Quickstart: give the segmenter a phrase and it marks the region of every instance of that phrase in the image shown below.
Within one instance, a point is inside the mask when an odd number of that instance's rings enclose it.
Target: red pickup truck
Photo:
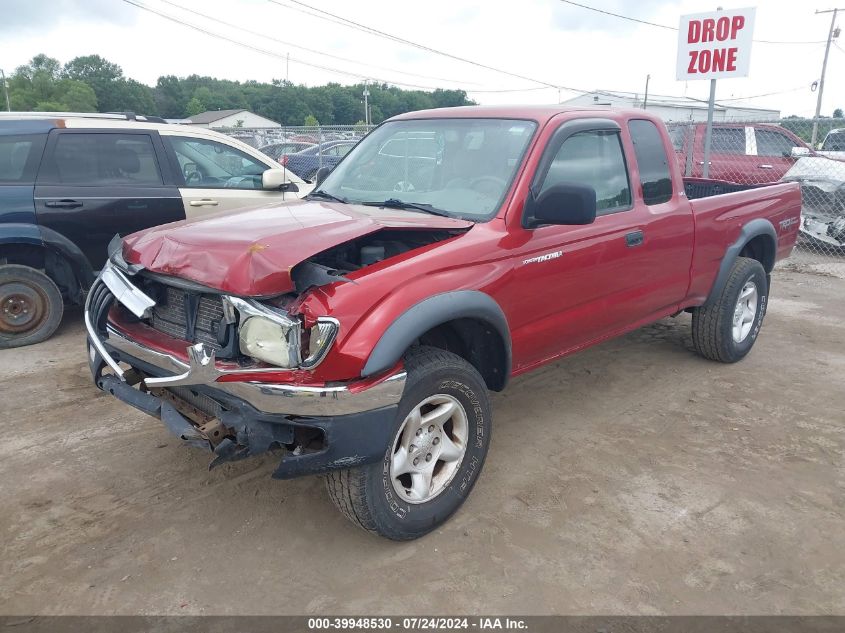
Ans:
[[[779,184],[718,194],[723,184],[682,178],[669,136],[660,120],[644,112],[552,107],[465,107],[403,114],[384,123],[360,142],[305,200],[156,227],[113,242],[110,260],[89,294],[85,313],[91,370],[97,387],[160,419],[184,441],[213,450],[213,465],[277,448],[282,454],[277,479],[325,472],[330,496],[350,521],[392,539],[414,539],[441,524],[460,506],[479,477],[491,440],[490,390],[504,390],[509,378],[670,315],[691,311],[694,348],[708,359],[733,363],[749,353],[761,329],[774,261],[789,255],[798,235],[801,197],[797,183]]]

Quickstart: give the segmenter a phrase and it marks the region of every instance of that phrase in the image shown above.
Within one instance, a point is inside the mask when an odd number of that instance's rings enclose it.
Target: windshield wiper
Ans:
[[[360,203],[367,206],[373,206],[389,208],[417,210],[434,215],[445,217],[453,217],[443,210],[426,203],[418,203],[406,202],[395,198],[391,198],[381,202],[372,201]]]
[[[311,197],[320,198],[337,202],[343,203],[347,203],[347,200],[334,195],[320,189],[314,190],[308,194],[305,198],[310,199]]]

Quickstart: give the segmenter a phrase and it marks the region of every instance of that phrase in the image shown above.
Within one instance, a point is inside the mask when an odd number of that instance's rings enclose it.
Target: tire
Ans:
[[[711,360],[727,363],[737,362],[747,355],[756,341],[766,312],[768,295],[768,276],[759,261],[739,256],[733,265],[726,284],[717,300],[693,310],[692,323],[692,333],[694,348],[702,356]]]
[[[63,313],[63,302],[61,294],[55,283],[41,271],[27,266],[9,264],[0,266],[0,349],[20,347],[41,342],[50,337],[60,324]]]
[[[459,508],[471,491],[480,474],[491,440],[491,409],[486,385],[477,370],[459,356],[436,348],[416,346],[405,357],[407,381],[397,414],[396,433],[381,462],[344,470],[332,471],[326,477],[328,493],[337,508],[352,522],[363,529],[393,540],[410,540],[420,537],[441,525]],[[419,426],[414,411],[430,414],[444,412]],[[431,423],[454,411],[446,423]],[[401,463],[415,470],[401,475]],[[415,497],[427,485],[430,496]],[[429,484],[425,484],[426,474],[420,470],[434,473]],[[460,458],[455,458],[455,450],[463,448]],[[421,467],[412,466],[414,458],[419,461]]]

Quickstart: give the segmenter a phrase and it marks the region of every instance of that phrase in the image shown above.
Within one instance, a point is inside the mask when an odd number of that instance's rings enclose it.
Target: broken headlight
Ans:
[[[239,348],[242,353],[255,359],[285,368],[295,368],[299,366],[301,358],[301,345],[302,329],[299,321],[291,318],[285,314],[262,304],[233,297],[224,297],[224,312],[228,322],[235,322],[235,310],[239,324]]]

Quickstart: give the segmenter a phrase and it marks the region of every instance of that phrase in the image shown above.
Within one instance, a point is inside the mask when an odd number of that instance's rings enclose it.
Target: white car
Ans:
[[[818,154],[827,158],[831,158],[836,160],[845,161],[845,128],[839,128],[837,129],[831,129],[826,136],[824,140],[819,146]]]

